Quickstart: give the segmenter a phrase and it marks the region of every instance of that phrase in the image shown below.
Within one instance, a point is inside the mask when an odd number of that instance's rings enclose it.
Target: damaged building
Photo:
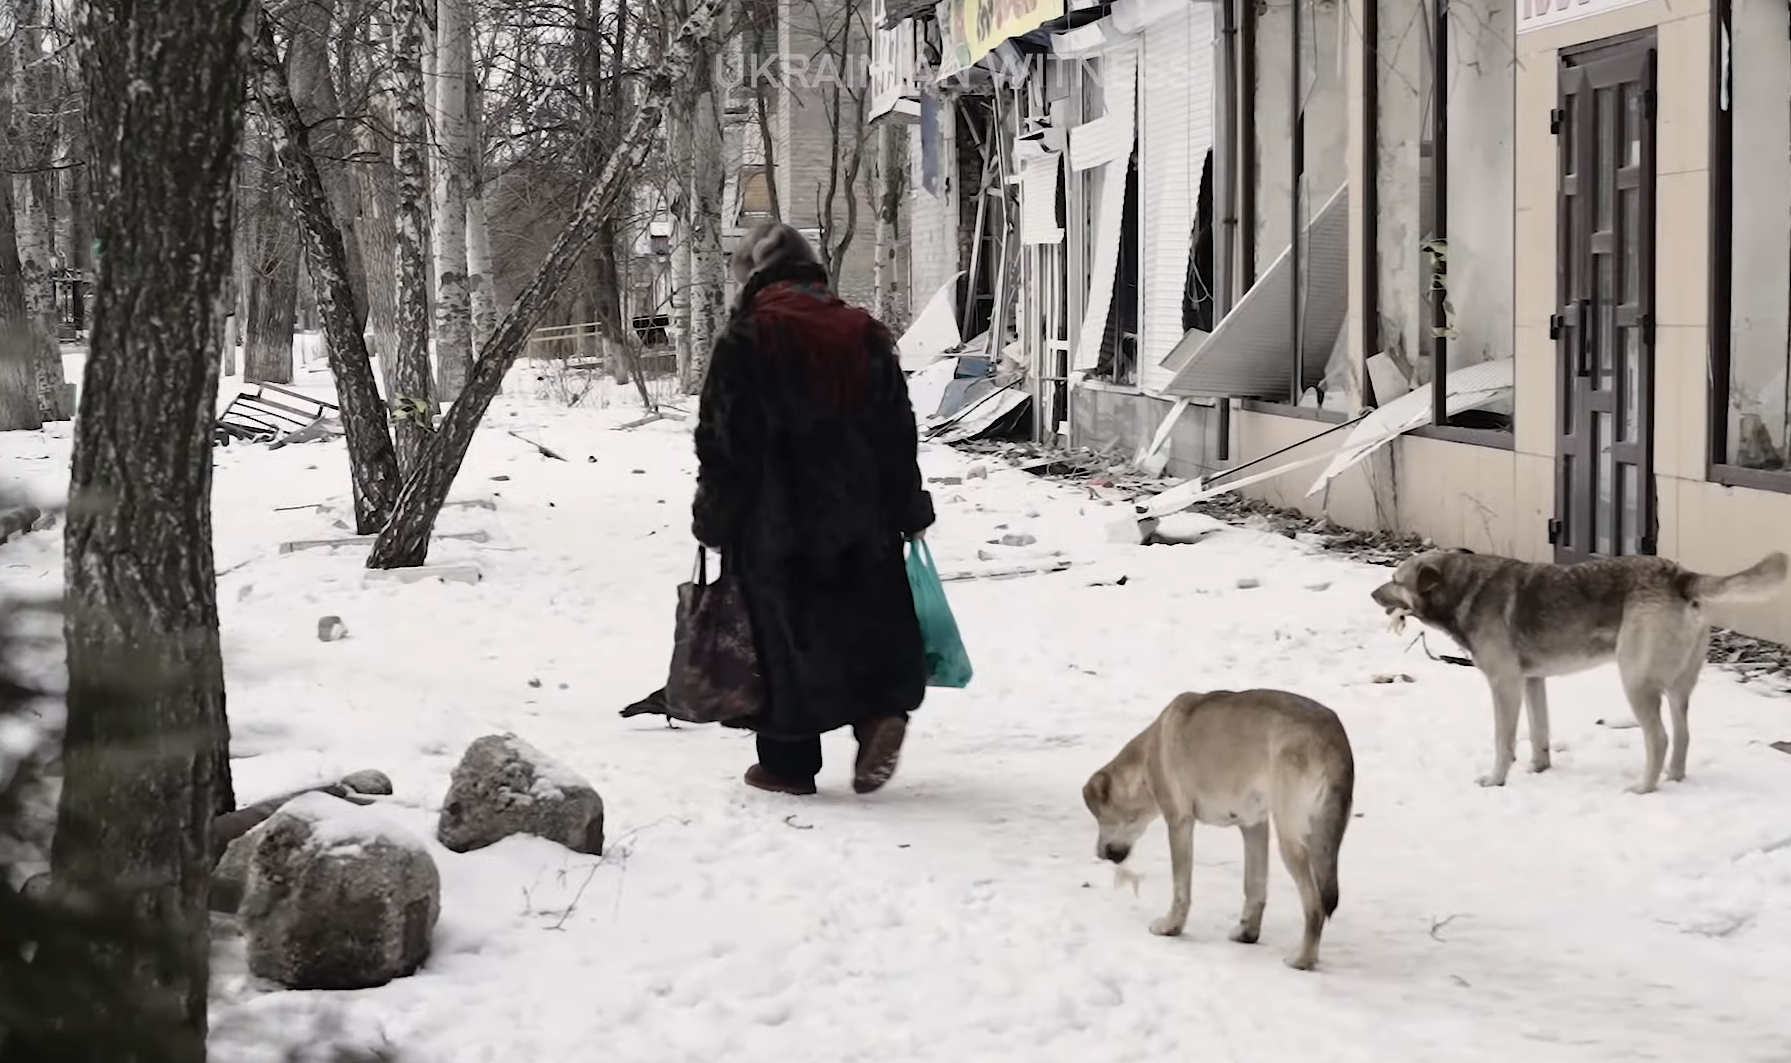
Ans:
[[[1041,443],[1089,448],[1185,482],[1161,506],[1231,489],[1355,527],[1421,534],[1441,543],[1541,561],[1658,553],[1705,572],[1735,571],[1774,548],[1791,512],[1791,20],[1783,0],[1071,0],[887,0],[877,26],[887,121],[905,127],[913,167],[907,226],[914,315],[902,345],[920,407],[937,397],[964,433],[1022,431]],[[1756,635],[1791,641],[1791,595],[1773,603],[1725,608],[1716,619]]]

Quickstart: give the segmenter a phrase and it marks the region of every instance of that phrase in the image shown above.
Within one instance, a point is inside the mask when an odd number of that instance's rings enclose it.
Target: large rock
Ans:
[[[440,876],[424,842],[377,812],[317,791],[293,798],[240,841],[249,844],[247,883],[239,913],[247,940],[249,969],[255,975],[295,989],[350,989],[374,987],[414,972],[429,955],[432,933],[440,913]]]
[[[212,829],[213,852],[218,856],[210,882],[209,904],[211,911],[229,914],[236,913],[247,884],[250,857],[257,843],[253,839],[271,816],[294,798],[304,793],[321,792],[360,805],[373,804],[370,795],[391,795],[394,791],[389,777],[376,770],[366,769],[349,774],[338,781],[286,793],[216,817]]]
[[[483,848],[513,834],[530,834],[554,841],[582,854],[601,854],[603,844],[604,806],[599,793],[580,776],[512,734],[482,736],[471,744],[454,770],[438,823],[437,838],[444,847],[459,853]]]

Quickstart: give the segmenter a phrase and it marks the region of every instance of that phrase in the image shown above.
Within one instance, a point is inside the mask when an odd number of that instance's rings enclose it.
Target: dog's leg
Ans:
[[[1700,675],[1707,644],[1707,635],[1698,640],[1685,668],[1673,680],[1667,689],[1666,696],[1673,726],[1671,750],[1665,777],[1671,782],[1682,782],[1685,776],[1689,742],[1689,699]]]
[[[1162,936],[1177,936],[1183,931],[1191,902],[1192,846],[1195,821],[1190,813],[1184,812],[1174,817],[1166,817],[1170,848],[1173,885],[1172,903],[1168,913],[1150,924],[1150,933]]]
[[[1308,851],[1301,842],[1281,833],[1278,839],[1283,862],[1298,890],[1304,915],[1304,933],[1300,947],[1285,959],[1287,966],[1299,970],[1311,970],[1317,964],[1320,941],[1326,918],[1317,884],[1311,869]]]
[[[1482,787],[1495,787],[1505,785],[1509,771],[1515,760],[1515,747],[1517,726],[1524,696],[1525,684],[1522,676],[1514,675],[1510,677],[1487,677],[1492,690],[1494,714],[1494,761],[1491,771],[1477,780]]]
[[[1625,691],[1633,713],[1644,734],[1646,752],[1644,769],[1640,781],[1628,790],[1633,793],[1646,794],[1654,792],[1657,788],[1666,757],[1667,737],[1661,718],[1661,690],[1651,676],[1623,676]]]
[[[1240,827],[1244,844],[1244,902],[1238,924],[1231,936],[1231,941],[1253,945],[1259,940],[1261,925],[1266,904],[1268,853],[1270,825],[1267,819],[1257,825]]]
[[[1543,772],[1551,767],[1550,726],[1545,677],[1532,677],[1525,680],[1525,703],[1527,714],[1531,750],[1530,771]]]

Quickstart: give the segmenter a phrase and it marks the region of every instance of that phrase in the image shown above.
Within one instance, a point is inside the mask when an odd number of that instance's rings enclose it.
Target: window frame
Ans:
[[[1733,110],[1722,108],[1725,69],[1723,44],[1733,22],[1733,0],[1711,0],[1708,100],[1710,135],[1709,309],[1707,327],[1707,360],[1709,385],[1706,400],[1707,423],[1705,481],[1736,487],[1791,494],[1791,469],[1771,470],[1745,468],[1727,461],[1729,408],[1728,401],[1732,357],[1734,180]]]

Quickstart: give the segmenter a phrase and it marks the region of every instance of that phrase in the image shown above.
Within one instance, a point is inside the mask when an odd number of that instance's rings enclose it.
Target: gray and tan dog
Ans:
[[[1338,858],[1353,803],[1354,759],[1347,735],[1336,713],[1318,702],[1284,691],[1260,689],[1181,694],[1084,785],[1082,797],[1098,823],[1097,856],[1119,865],[1126,860],[1139,837],[1160,815],[1167,823],[1174,893],[1169,912],[1149,925],[1153,934],[1172,936],[1182,933],[1190,907],[1194,823],[1239,827],[1245,840],[1244,905],[1232,940],[1248,944],[1258,941],[1266,901],[1269,835],[1272,823],[1283,861],[1298,890],[1306,919],[1302,944],[1285,962],[1294,969],[1309,970],[1316,966],[1323,927],[1338,906]]]
[[[1407,558],[1371,596],[1400,627],[1407,615],[1446,634],[1465,648],[1491,687],[1494,711],[1494,758],[1491,771],[1478,780],[1482,786],[1503,786],[1514,761],[1519,704],[1527,704],[1532,772],[1551,767],[1546,680],[1616,661],[1626,697],[1645,738],[1647,760],[1632,793],[1653,793],[1663,773],[1674,782],[1684,779],[1689,738],[1688,704],[1705,659],[1709,630],[1706,604],[1766,599],[1779,590],[1787,577],[1787,555],[1775,551],[1747,570],[1726,576],[1701,575],[1655,555],[1602,558],[1569,565],[1525,562],[1463,550],[1433,550]],[[1674,730],[1670,759],[1659,705],[1665,695]]]

